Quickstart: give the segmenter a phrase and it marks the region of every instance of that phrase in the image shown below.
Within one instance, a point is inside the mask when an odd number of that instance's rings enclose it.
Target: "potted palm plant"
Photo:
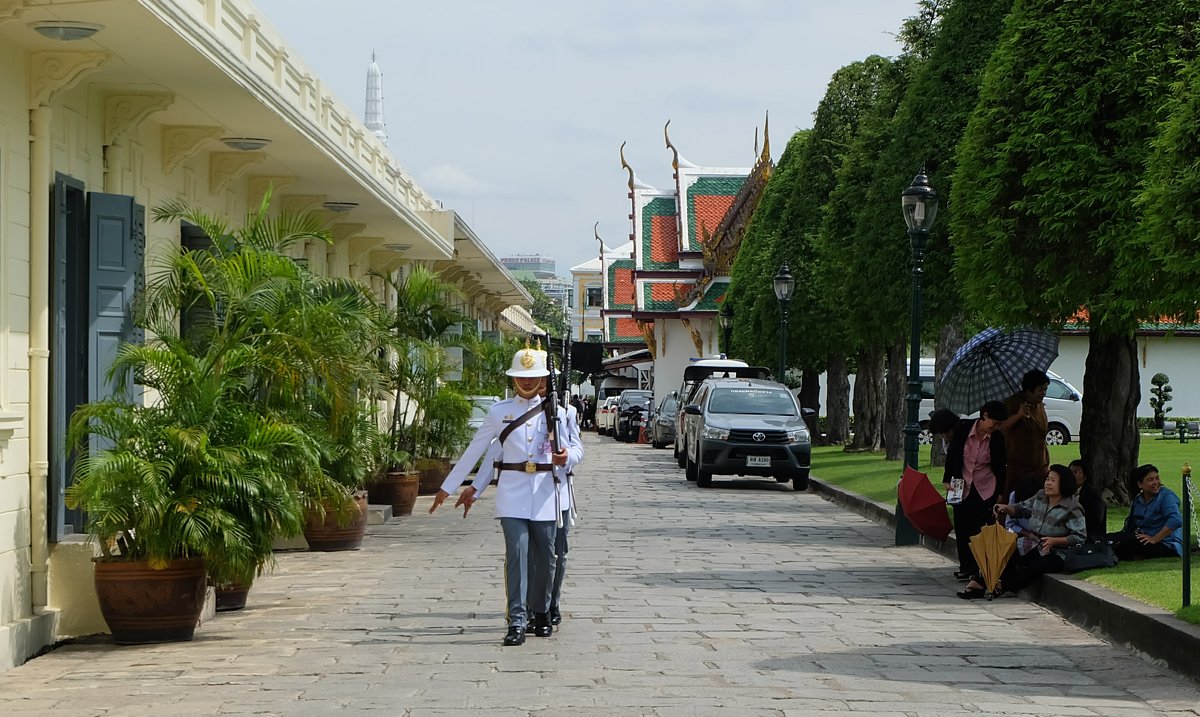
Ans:
[[[387,370],[390,380],[392,411],[389,432],[389,449],[392,455],[405,457],[409,464],[392,466],[395,471],[410,471],[415,468],[421,473],[420,495],[435,493],[445,473],[445,463],[442,456],[433,456],[429,449],[430,426],[427,419],[435,414],[428,410],[443,385],[447,367],[446,354],[443,347],[448,329],[461,323],[464,317],[455,304],[462,296],[461,290],[426,267],[414,267],[401,277],[382,276],[396,295],[396,308],[385,312],[390,341]],[[469,418],[469,404],[466,409]]]
[[[241,345],[217,346],[199,356],[193,355],[178,337],[162,332],[152,345],[123,345],[112,368],[120,383],[131,376],[158,393],[156,404],[141,407],[115,398],[80,407],[72,417],[68,440],[82,450],[67,497],[70,506],[86,510],[89,530],[99,543],[102,555],[96,562],[95,581],[101,609],[117,643],[142,643],[191,639],[205,594],[206,576],[217,584],[248,584],[271,559],[271,545],[276,535],[297,535],[303,514],[283,467],[318,468],[319,453],[315,442],[297,426],[248,403],[241,371],[256,360],[253,350]]]
[[[338,421],[357,400],[360,387],[345,376],[364,376],[364,339],[379,323],[361,286],[338,280],[319,281],[281,251],[296,240],[329,240],[314,218],[290,215],[268,216],[269,197],[237,228],[175,201],[154,211],[160,221],[187,221],[218,241],[210,247],[180,250],[164,257],[165,266],[139,296],[137,322],[155,337],[149,344],[122,346],[112,375],[152,388],[153,402],[148,407],[111,399],[79,408],[72,420],[69,437],[82,453],[67,500],[87,512],[90,528],[102,546],[96,574],[102,607],[118,642],[189,639],[194,628],[206,576],[217,585],[247,584],[271,561],[274,539],[299,534],[306,510],[347,514],[357,508],[345,483],[330,476],[330,448],[321,430],[313,430],[307,391],[316,382],[324,387],[329,420]],[[109,616],[110,608],[137,604],[134,596],[177,596],[182,603],[168,619],[160,614],[162,599],[143,600],[130,614]],[[126,566],[140,569],[149,586],[111,575]],[[163,628],[155,632],[145,626],[145,616]]]
[[[365,478],[362,456],[370,454],[377,435],[364,424],[363,411],[385,388],[374,357],[388,333],[376,301],[362,284],[346,279],[315,276],[304,264],[283,254],[291,244],[301,241],[331,242],[329,233],[312,214],[268,214],[270,194],[241,227],[231,228],[220,219],[193,209],[183,202],[169,203],[156,211],[157,219],[189,221],[209,236],[224,237],[220,245],[203,252],[189,252],[170,280],[157,283],[146,302],[164,317],[174,312],[196,313],[197,307],[216,318],[200,331],[199,342],[236,341],[254,347],[260,360],[244,374],[248,389],[265,410],[275,411],[304,426],[320,447],[321,460],[318,467],[291,465],[288,472],[294,493],[306,510],[305,533],[321,549],[343,549],[360,544],[366,517]],[[324,528],[352,533],[325,539],[315,535]]]

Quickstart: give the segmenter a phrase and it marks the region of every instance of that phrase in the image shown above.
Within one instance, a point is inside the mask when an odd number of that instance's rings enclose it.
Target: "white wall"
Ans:
[[[1138,417],[1149,417],[1154,414],[1149,402],[1152,376],[1160,371],[1170,377],[1173,399],[1168,405],[1173,408],[1171,416],[1200,416],[1200,337],[1184,336],[1169,337],[1143,336],[1138,338],[1138,351],[1141,391],[1141,401],[1138,411]],[[1087,336],[1064,336],[1060,339],[1059,356],[1049,369],[1083,392],[1084,373],[1088,348]],[[826,415],[826,375],[821,373],[820,415]],[[854,376],[850,377],[852,393]]]

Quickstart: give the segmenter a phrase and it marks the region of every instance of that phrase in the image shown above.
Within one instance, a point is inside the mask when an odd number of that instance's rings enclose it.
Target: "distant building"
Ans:
[[[537,282],[542,291],[553,301],[561,307],[568,316],[573,303],[574,290],[570,282],[557,275],[556,270],[556,261],[553,257],[534,255],[514,255],[500,258],[500,262],[518,279],[531,279]]]

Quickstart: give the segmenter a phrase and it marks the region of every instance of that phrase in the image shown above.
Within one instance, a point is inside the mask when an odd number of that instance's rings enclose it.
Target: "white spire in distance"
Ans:
[[[386,145],[387,141],[387,136],[384,117],[382,85],[382,73],[376,62],[376,54],[372,52],[371,61],[367,73],[366,105],[365,114],[365,125],[376,137]]]

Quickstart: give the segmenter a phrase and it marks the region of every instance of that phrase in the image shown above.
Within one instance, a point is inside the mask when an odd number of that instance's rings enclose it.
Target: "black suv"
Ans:
[[[692,418],[687,425],[686,471],[688,480],[695,480],[700,487],[710,487],[714,474],[773,477],[779,482],[791,481],[796,491],[808,488],[812,439],[802,417],[812,409],[801,410],[795,398],[784,384],[760,379],[715,378],[704,381],[696,395],[695,402],[683,408]]]
[[[625,390],[621,395],[615,407],[616,416],[613,422],[613,434],[617,440],[628,442],[636,441],[645,422],[644,418],[650,409],[652,400],[652,392],[641,390]]]

